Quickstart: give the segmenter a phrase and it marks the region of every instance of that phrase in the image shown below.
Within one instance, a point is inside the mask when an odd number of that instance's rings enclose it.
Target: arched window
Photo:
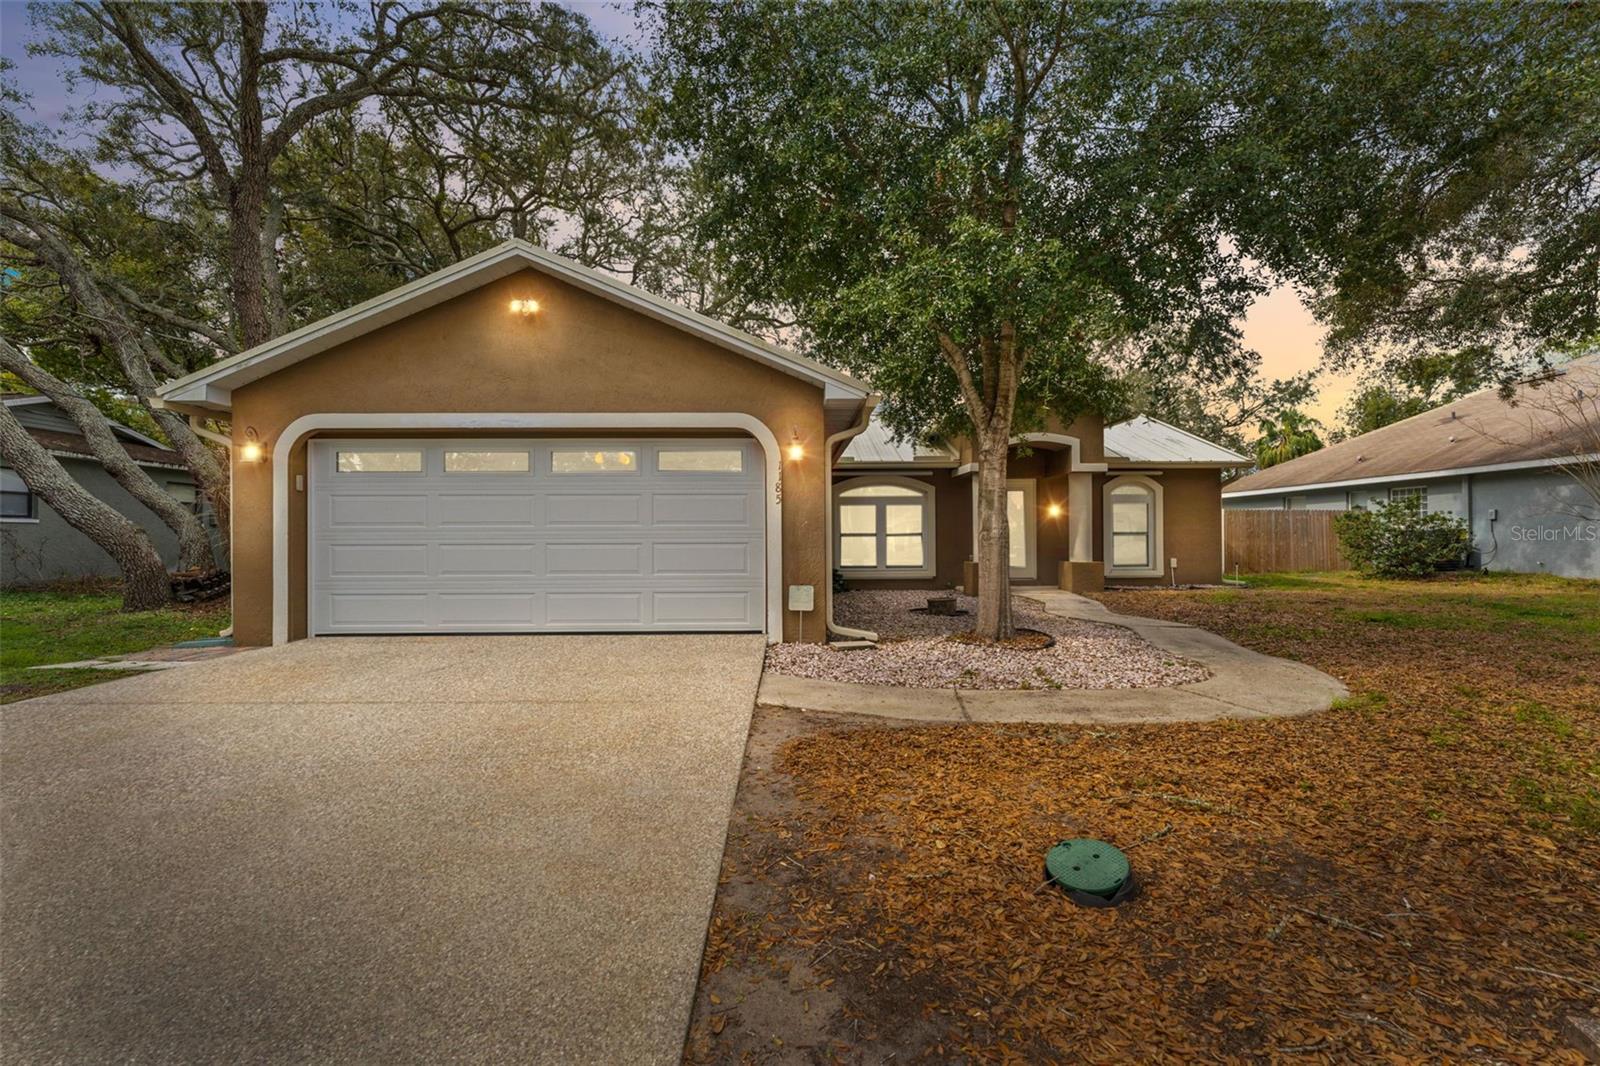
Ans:
[[[1164,572],[1163,564],[1161,486],[1152,479],[1139,476],[1123,476],[1108,481],[1104,488],[1105,570],[1108,576],[1161,576]]]
[[[902,477],[861,477],[835,485],[835,563],[847,576],[930,577],[935,573],[933,489],[931,485]]]

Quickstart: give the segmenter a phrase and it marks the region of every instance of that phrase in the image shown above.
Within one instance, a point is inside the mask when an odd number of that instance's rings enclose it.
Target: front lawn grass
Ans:
[[[1448,575],[1424,582],[1375,581],[1342,574],[1292,575],[1233,590],[1122,590],[1100,597],[1117,611],[1193,622],[1260,651],[1308,662],[1345,680],[1352,694],[1329,711],[1304,718],[1158,726],[901,726],[760,711],[728,845],[688,1051],[694,1061],[780,1061],[799,1044],[817,1061],[1435,1061],[1582,1062],[1557,1034],[1565,1014],[1592,1013],[1600,987],[1600,584],[1543,577]],[[1143,893],[1116,910],[1080,910],[1043,882],[1042,855],[1056,839],[1097,836],[1127,849]]]
[[[95,585],[33,590],[7,590],[0,594],[0,702],[11,702],[128,676],[128,672],[90,669],[30,670],[34,666],[127,654],[177,642],[214,636],[229,624],[228,600],[196,606],[173,606],[155,611],[125,612],[120,610],[121,596],[114,586]]]

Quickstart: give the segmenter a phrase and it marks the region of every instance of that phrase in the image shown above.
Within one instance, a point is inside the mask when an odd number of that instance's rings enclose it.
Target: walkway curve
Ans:
[[[1077,724],[1134,724],[1298,716],[1323,711],[1350,693],[1340,681],[1310,666],[1249,650],[1206,630],[1188,624],[1113,613],[1099,602],[1062,590],[1029,588],[1024,595],[1043,604],[1050,613],[1074,619],[1128,628],[1162,650],[1200,663],[1212,671],[1208,680],[1179,686],[1127,689],[991,690],[940,688],[924,689],[816,680],[763,672],[757,706],[925,721],[1022,722]]]

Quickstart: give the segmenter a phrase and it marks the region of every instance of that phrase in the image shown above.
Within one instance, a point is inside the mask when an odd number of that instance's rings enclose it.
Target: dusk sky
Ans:
[[[1262,354],[1264,371],[1269,377],[1284,376],[1315,367],[1320,359],[1322,332],[1291,288],[1280,288],[1257,302],[1243,323],[1244,342]],[[83,101],[90,89],[81,85],[77,94],[69,93],[62,80],[63,64],[53,59],[30,57],[26,47],[34,35],[28,15],[28,5],[20,0],[0,0],[0,55],[15,64],[14,77],[21,88],[31,99],[33,120],[71,137],[73,129],[65,114],[72,105]],[[636,46],[641,43],[631,4],[567,1],[564,6],[585,14],[601,35]],[[1331,429],[1337,422],[1336,413],[1350,391],[1352,379],[1323,374],[1320,393],[1307,410]]]

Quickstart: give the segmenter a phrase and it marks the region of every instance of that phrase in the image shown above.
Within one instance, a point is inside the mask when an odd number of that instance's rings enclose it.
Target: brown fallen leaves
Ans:
[[[1301,720],[1153,727],[960,726],[899,728],[764,716],[751,745],[790,729],[769,771],[746,779],[730,839],[688,1054],[692,1061],[1091,1061],[1581,1061],[1556,1035],[1563,1014],[1596,1009],[1600,969],[1600,834],[1586,797],[1600,797],[1600,601],[1571,583],[1501,581],[1414,586],[1335,580],[1296,589],[1107,594],[1115,610],[1195,621],[1249,645],[1309,661],[1346,679],[1354,695],[1346,706]],[[1118,910],[1081,910],[1041,883],[1043,852],[1058,839],[1083,834],[1129,847],[1142,894]],[[788,1011],[784,998],[805,997],[821,1009]],[[712,991],[726,1021],[707,1026]]]

